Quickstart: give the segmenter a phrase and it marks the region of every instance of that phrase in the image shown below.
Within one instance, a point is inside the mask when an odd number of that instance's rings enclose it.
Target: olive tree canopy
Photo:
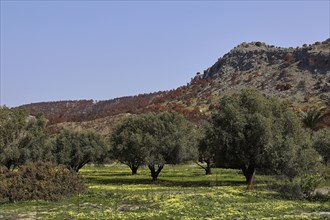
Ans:
[[[189,160],[197,159],[197,134],[193,125],[182,116],[176,113],[165,112],[157,114],[151,113],[133,116],[126,119],[114,132],[111,139],[112,147],[112,155],[121,162],[129,166],[134,174],[140,165],[147,165],[151,172],[152,179],[156,180],[158,176],[165,164],[177,164]]]
[[[311,142],[308,133],[302,128],[300,120],[287,103],[279,101],[278,99],[266,97],[253,89],[243,89],[240,93],[222,97],[220,104],[220,109],[217,113],[213,115],[211,122],[211,131],[212,135],[206,135],[208,142],[212,144],[212,148],[215,153],[215,160],[218,167],[226,167],[242,169],[244,175],[248,184],[248,189],[253,188],[253,182],[256,169],[261,169],[273,173],[284,174],[291,178],[311,168],[317,161],[317,153],[311,147]]]
[[[65,129],[60,132],[56,138],[53,150],[53,154],[57,163],[62,164],[66,166],[70,169],[74,169],[77,173],[82,167],[88,163],[92,162],[96,162],[98,163],[106,158],[109,150],[107,145],[103,137],[98,133],[94,131],[85,131],[79,132]]]
[[[43,115],[39,114],[36,116],[30,116],[27,110],[20,108],[11,109],[6,107],[0,107],[0,165],[6,166],[8,169],[30,162],[44,161],[50,158],[50,147],[48,143],[48,137],[45,128],[47,122]]]

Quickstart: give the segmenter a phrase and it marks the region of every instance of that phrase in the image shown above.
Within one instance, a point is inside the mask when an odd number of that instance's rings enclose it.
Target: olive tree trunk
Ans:
[[[164,165],[159,165],[158,164],[157,169],[156,171],[155,165],[148,165],[149,168],[151,172],[151,176],[153,181],[157,180],[158,176],[162,169],[163,169]]]
[[[253,165],[249,165],[247,166],[243,166],[242,169],[244,175],[246,179],[247,186],[247,190],[252,190],[254,187],[255,168],[255,166]]]
[[[131,169],[132,175],[138,174],[137,173],[137,171],[139,167],[139,165],[132,164],[134,165],[129,165],[130,169]]]
[[[211,165],[211,160],[209,159],[207,160],[205,160],[206,166],[202,166],[199,162],[196,162],[196,164],[205,170],[205,174],[207,175],[211,175],[212,174]]]

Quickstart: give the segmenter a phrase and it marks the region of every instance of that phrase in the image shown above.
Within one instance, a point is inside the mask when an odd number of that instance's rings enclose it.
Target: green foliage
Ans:
[[[35,162],[50,159],[50,148],[45,128],[46,124],[46,119],[41,115],[33,116],[29,116],[28,112],[24,109],[10,109],[6,107],[0,107],[0,165],[6,166],[8,169],[30,162]]]
[[[316,174],[305,174],[290,181],[286,179],[285,181],[278,180],[278,181],[271,185],[272,188],[280,193],[280,196],[284,198],[295,199],[307,199],[311,200],[316,198],[314,194],[315,190],[319,187],[321,183],[325,182],[325,180],[324,176],[319,173],[314,173]]]
[[[300,199],[298,200],[304,199],[305,196],[302,190],[300,183],[296,181],[286,181],[283,183],[275,183],[275,184],[271,186],[272,189],[280,193],[280,197],[290,199],[295,199],[293,200]]]
[[[57,200],[62,197],[72,195],[78,192],[83,192],[84,186],[76,173],[68,170],[64,167],[55,166],[49,163],[38,163],[36,164],[30,163],[26,165],[20,166],[17,171],[11,171],[5,168],[0,168],[0,202],[14,202],[24,200],[40,199],[47,200]]]
[[[326,106],[329,107],[330,107],[330,95],[322,95],[321,98]]]
[[[213,149],[216,154],[216,158],[217,166],[224,167],[241,168],[249,184],[252,184],[255,170],[259,169],[278,174],[284,174],[291,178],[309,170],[317,163],[317,153],[311,147],[311,142],[308,134],[301,128],[299,119],[286,103],[280,101],[274,98],[267,98],[255,90],[251,89],[244,89],[240,93],[229,96],[225,96],[221,101],[221,109],[217,114],[213,115],[211,122],[211,134],[209,142],[213,144]]]
[[[148,118],[143,116],[137,117],[132,116],[127,119],[120,125],[115,129],[111,137],[111,155],[113,159],[117,159],[122,163],[127,165],[132,169],[132,174],[136,174],[138,167],[143,164],[146,157],[147,157],[148,151],[146,144],[145,145],[144,135],[148,135],[143,132],[143,126],[150,122],[146,121]]]
[[[140,165],[144,164],[148,165],[151,171],[153,179],[156,179],[165,164],[177,164],[189,160],[196,159],[197,155],[197,134],[193,125],[182,116],[176,113],[170,113],[166,112],[164,113],[156,114],[152,113],[139,115],[130,117],[119,126],[114,132],[111,139],[113,156],[121,162],[129,166],[134,174],[134,168],[137,169]],[[156,170],[155,166],[158,166]]]
[[[322,157],[323,158],[323,162],[328,166],[330,166],[330,128],[326,128],[318,131],[315,135],[313,145],[314,147],[319,153]]]
[[[60,132],[55,141],[55,145],[53,149],[53,154],[57,163],[62,164],[73,170],[77,172],[85,165],[90,162],[94,162],[99,163],[103,161],[106,157],[109,151],[108,146],[105,141],[101,135],[93,131],[89,131],[77,132],[65,129]]]
[[[317,173],[315,174],[306,174],[301,177],[300,183],[302,191],[306,197],[311,197],[312,194],[319,185],[324,181],[324,177],[321,174]]]
[[[297,86],[298,89],[302,91],[304,91],[306,88],[306,81],[304,80],[300,80]]]
[[[199,139],[198,148],[198,156],[199,154],[198,162],[202,163],[206,163],[206,166],[201,165],[203,164],[196,163],[205,170],[206,175],[210,175],[212,173],[211,168],[214,164],[215,152],[213,146],[215,146],[214,143],[211,142],[214,141],[214,136],[212,128],[210,126],[206,126],[203,130],[203,134],[201,138]]]
[[[329,115],[329,112],[325,112],[324,114],[323,110],[325,110],[325,107],[321,107],[323,108],[315,109],[311,109],[305,112],[302,112],[302,120],[304,124],[305,127],[310,129],[314,130],[314,131],[318,129],[318,126],[321,121],[327,116]]]
[[[262,43],[258,41],[259,42],[255,42],[255,45],[259,47],[262,46]]]

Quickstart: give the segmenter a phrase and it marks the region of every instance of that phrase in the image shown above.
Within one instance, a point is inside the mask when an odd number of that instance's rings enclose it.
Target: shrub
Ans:
[[[300,181],[300,185],[303,193],[306,197],[310,198],[312,194],[315,190],[320,184],[323,180],[324,182],[324,178],[322,175],[318,174],[305,174],[305,175],[301,177]]]
[[[295,60],[294,56],[290,53],[288,54],[284,57],[284,61],[286,65],[289,65],[294,63],[295,61]]]
[[[324,128],[326,129],[322,129],[315,134],[313,144],[314,147],[319,153],[322,157],[323,161],[323,163],[329,167],[330,167],[330,128]],[[322,115],[321,118],[322,120]]]
[[[304,195],[301,188],[300,184],[297,182],[284,182],[286,183],[274,185],[275,190],[279,192],[281,197],[287,198],[290,199],[303,199],[304,197]]]
[[[50,163],[31,163],[20,167],[19,167],[17,171],[11,171],[6,168],[0,168],[0,202],[12,202],[24,200],[40,199],[45,200],[57,200],[64,196],[69,196],[75,194],[75,193],[84,191],[85,187],[79,178],[76,172],[68,170],[68,169],[62,166],[56,166]]]
[[[298,89],[301,90],[305,90],[306,88],[306,81],[305,80],[301,80],[301,82],[300,80],[297,86]]]
[[[285,70],[282,70],[280,74],[278,75],[277,80],[285,79],[289,77],[291,77],[291,75],[287,69],[283,69]]]
[[[288,90],[292,88],[292,85],[288,83],[281,83],[276,85],[276,90],[283,91],[284,91]]]
[[[280,193],[280,196],[285,198],[292,199],[304,199],[304,198],[317,200],[319,195],[314,195],[314,193],[316,189],[325,179],[321,174],[317,173],[315,174],[306,174],[302,176],[291,181],[285,181],[280,183],[276,183],[270,187]]]
[[[305,96],[304,98],[304,102],[309,102],[309,101],[311,98],[311,96]]]

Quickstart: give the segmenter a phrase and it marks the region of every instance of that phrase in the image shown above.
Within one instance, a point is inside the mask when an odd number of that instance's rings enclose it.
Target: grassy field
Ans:
[[[282,198],[279,194],[271,190],[266,186],[267,182],[273,181],[270,177],[256,176],[257,185],[254,191],[246,191],[243,175],[238,170],[222,169],[213,169],[214,175],[205,176],[203,170],[193,165],[177,166],[166,166],[159,176],[159,180],[155,182],[150,181],[149,172],[147,168],[142,167],[135,176],[130,175],[130,171],[126,166],[112,165],[113,166],[98,167],[90,166],[83,168],[80,172],[88,186],[88,191],[84,194],[61,200],[56,202],[36,201],[21,202],[0,205],[0,219],[69,219],[179,219],[310,219],[330,219],[330,201],[314,202],[303,200],[291,200]]]

